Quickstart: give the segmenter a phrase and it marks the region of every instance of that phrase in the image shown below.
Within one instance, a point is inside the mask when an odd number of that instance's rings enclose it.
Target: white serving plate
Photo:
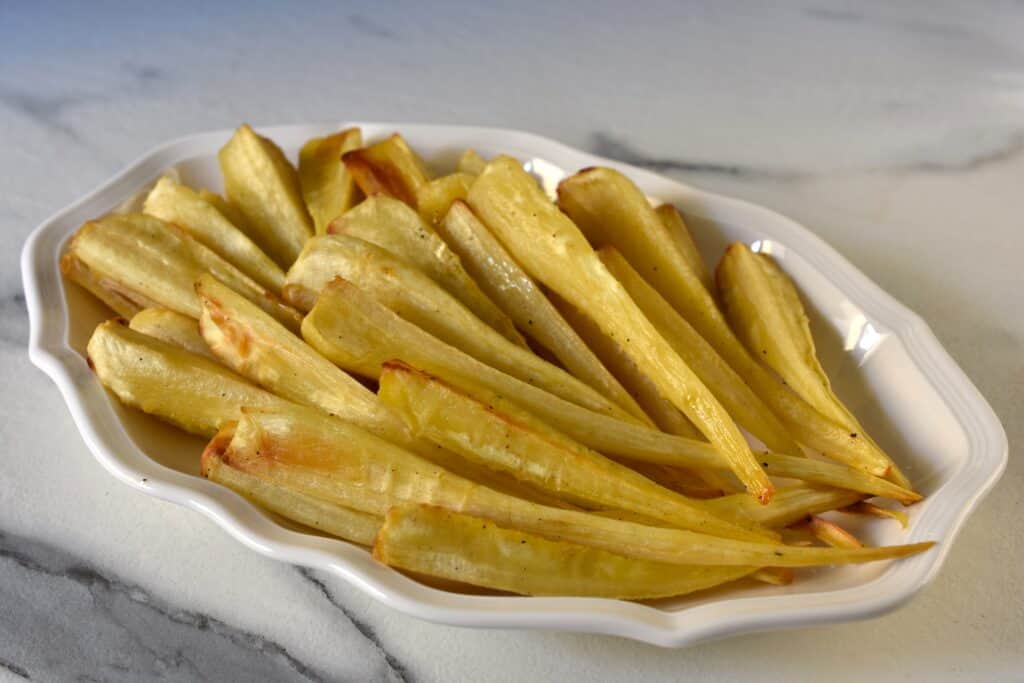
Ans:
[[[216,153],[232,132],[224,131],[188,136],[152,151],[85,198],[46,221],[28,238],[21,258],[30,325],[30,359],[56,382],[88,447],[100,463],[117,478],[151,495],[199,510],[245,544],[265,556],[334,573],[392,607],[429,621],[470,627],[555,629],[613,634],[665,646],[681,646],[743,632],[851,620],[881,614],[904,603],[936,575],[964,521],[1001,475],[1007,460],[1006,436],[991,408],[918,317],[879,288],[815,235],[787,218],[753,204],[705,192],[637,168],[590,155],[529,133],[476,127],[366,123],[263,127],[293,158],[304,140],[350,125],[360,125],[369,139],[399,130],[430,163],[449,168],[461,150],[472,146],[488,157],[502,152],[517,156],[551,191],[564,173],[600,163],[623,170],[651,197],[675,203],[685,214],[706,259],[714,265],[727,242],[742,240],[771,253],[796,281],[807,299],[823,363],[840,395],[928,498],[910,509],[911,525],[905,533],[892,521],[870,520],[855,530],[876,544],[937,540],[931,551],[902,561],[805,571],[787,587],[751,586],[644,604],[605,599],[499,597],[456,594],[425,586],[375,562],[366,551],[348,543],[292,531],[233,492],[198,477],[198,456],[203,443],[136,411],[125,409],[103,389],[88,367],[82,352],[94,325],[113,314],[77,286],[64,286],[57,263],[66,239],[87,219],[102,215],[132,197],[173,166],[190,185],[221,189]]]

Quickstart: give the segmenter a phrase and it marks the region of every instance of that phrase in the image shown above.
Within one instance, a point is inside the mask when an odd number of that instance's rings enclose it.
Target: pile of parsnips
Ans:
[[[311,140],[301,150],[297,170],[275,144],[243,125],[219,153],[225,195],[192,189],[166,175],[150,190],[141,213],[111,214],[87,223],[74,236],[61,263],[64,273],[123,317],[98,325],[87,347],[99,380],[123,402],[211,440],[202,457],[202,474],[293,522],[372,548],[377,560],[410,572],[513,593],[649,598],[679,595],[744,578],[777,583],[792,579],[790,567],[861,562],[912,555],[931,543],[869,548],[821,513],[834,510],[906,520],[903,512],[867,500],[884,497],[906,505],[921,500],[904,475],[834,394],[817,359],[805,312],[793,284],[769,257],[736,243],[728,248],[712,281],[676,208],[654,207],[629,179],[611,168],[587,168],[563,180],[554,204],[517,160],[503,155],[488,161],[468,149],[450,175],[434,176],[399,134],[365,147],[358,128]],[[770,450],[754,453],[741,428]]]

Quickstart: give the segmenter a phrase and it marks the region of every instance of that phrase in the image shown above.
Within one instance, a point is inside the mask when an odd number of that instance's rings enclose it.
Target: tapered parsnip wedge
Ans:
[[[854,548],[864,546],[855,536],[837,524],[816,516],[811,516],[804,524],[813,536],[829,546],[841,548]]]
[[[648,319],[737,421],[772,450],[796,455],[802,452],[772,412],[702,337],[637,273],[616,249],[605,246],[597,252],[603,264],[619,282]]]
[[[784,586],[791,584],[794,578],[794,574],[793,569],[777,567],[764,567],[752,573],[749,577],[750,579],[771,585]]]
[[[303,324],[303,337],[324,356],[347,371],[377,379],[386,360],[399,359],[467,390],[482,387],[508,397],[575,439],[598,451],[666,464],[703,467],[721,467],[725,462],[710,444],[675,437],[635,424],[590,411],[526,383],[478,361],[456,347],[447,344],[398,316],[351,283],[336,278],[322,293]]]
[[[297,171],[278,146],[272,141],[255,133],[248,124],[243,124],[218,154],[227,199],[240,209],[253,232],[250,237],[283,268],[289,267],[298,255],[304,243],[313,233],[313,222],[306,208]]]
[[[906,512],[883,507],[867,501],[863,501],[846,507],[842,511],[852,514],[860,514],[883,518],[893,519],[899,523],[903,529],[907,529],[909,524],[909,517]]]
[[[861,470],[831,461],[825,461],[814,458],[803,458],[766,452],[757,453],[760,463],[769,475],[800,479],[806,481],[893,499],[905,504],[911,504],[921,500],[921,495],[909,489],[903,488],[884,478],[868,474]]]
[[[62,262],[62,269],[68,277],[93,291],[97,288],[110,294],[102,299],[116,308],[117,312],[128,317],[147,307],[164,307],[197,319],[201,310],[193,286],[198,277],[207,272],[255,303],[288,326],[296,330],[300,321],[299,314],[223,259],[178,228],[154,217],[143,214],[111,214],[100,219],[86,223],[73,237]]]
[[[699,469],[728,469],[728,461],[709,443],[672,435],[590,411],[485,365],[401,318],[350,283],[338,278],[326,288],[303,323],[302,333],[306,341],[331,361],[348,371],[375,379],[379,378],[382,364],[396,358],[439,377],[473,395],[482,388],[502,395],[577,441],[599,452],[651,463]],[[853,469],[837,463],[823,462],[803,457],[772,454],[761,458],[780,477],[806,477],[806,481],[835,485],[839,481],[855,489],[870,487],[868,493],[883,488],[903,496],[914,495],[876,477],[865,479]]]
[[[884,476],[891,468],[888,459],[863,438],[850,437],[849,431],[820,413],[783,385],[752,357],[732,332],[710,294],[673,246],[672,239],[640,190],[625,176],[608,168],[593,168],[581,172],[563,181],[559,188],[559,204],[595,246],[615,246],[635,268],[715,349],[777,416],[796,440],[811,448],[876,475]]]
[[[130,318],[146,307],[160,307],[158,303],[144,296],[139,292],[121,284],[118,280],[107,277],[100,271],[94,270],[74,252],[70,245],[68,251],[60,258],[60,270],[65,278],[75,283],[90,293],[123,318]],[[75,245],[73,240],[71,246]]]
[[[488,165],[469,191],[468,203],[480,219],[487,225],[525,270],[571,304],[589,314],[603,331],[619,343],[665,397],[684,413],[725,457],[750,493],[764,502],[769,501],[774,486],[757,464],[749,447],[733,420],[714,396],[647,319],[597,257],[578,228],[556,208],[519,164],[507,157],[499,157]]]
[[[381,196],[369,198],[333,222],[328,229],[329,233],[350,235],[375,244],[416,266],[444,288],[478,317],[507,338],[525,348],[526,344],[512,322],[487,296],[466,272],[457,256],[425,221],[410,207],[395,199]]]
[[[202,277],[196,288],[202,302],[200,330],[209,347],[219,359],[244,376],[290,401],[315,408],[357,425],[389,441],[403,446],[450,470],[475,481],[485,482],[491,487],[530,499],[553,503],[558,499],[517,482],[511,476],[498,474],[477,466],[426,441],[413,437],[400,418],[380,402],[375,394],[327,360],[301,340],[243,298],[209,277]]]
[[[217,362],[179,347],[132,330],[119,321],[108,321],[97,326],[87,346],[88,359],[101,383],[113,392],[124,403],[165,420],[191,433],[211,438],[224,424],[238,419],[240,406],[272,406],[285,404],[284,400],[255,386]]]
[[[656,208],[657,216],[665,227],[670,238],[689,267],[709,292],[714,292],[714,285],[708,268],[697,248],[691,233],[678,209],[670,204],[662,204]]]
[[[467,173],[457,172],[452,174],[436,178],[425,183],[416,190],[416,207],[420,215],[431,224],[437,224],[443,219],[453,202],[464,199],[475,176]]]
[[[399,361],[386,363],[380,378],[379,399],[399,414],[414,433],[481,465],[505,472],[584,507],[622,509],[660,520],[673,526],[731,538],[763,540],[765,535],[722,522],[704,510],[701,504],[662,487],[632,470],[587,448],[549,427],[536,417],[492,392],[473,397],[442,381]]]
[[[703,440],[703,436],[682,412],[661,396],[657,389],[647,376],[642,373],[633,361],[616,342],[603,333],[594,321],[557,295],[549,292],[548,297],[564,318],[594,352],[600,360],[625,387],[661,431],[688,438]],[[706,486],[715,491],[731,493],[741,490],[737,480],[727,473],[708,469],[700,469],[693,472]],[[629,465],[635,468],[639,463],[633,462]],[[655,468],[660,466],[648,465]]]
[[[251,235],[253,231],[245,216],[240,210],[221,195],[206,189],[201,189],[198,193],[200,198],[212,205],[216,209],[235,226],[239,228],[244,234]]]
[[[460,156],[457,165],[457,170],[474,176],[479,175],[483,170],[487,162],[475,149],[467,148]]]
[[[551,540],[573,542],[632,557],[688,565],[771,566],[802,566],[873,561],[906,556],[927,550],[933,543],[859,549],[809,548],[734,540],[673,528],[646,526],[576,511],[547,507],[502,494],[462,478],[342,420],[332,419],[321,412],[298,406],[272,410],[245,410],[222,457],[233,467],[294,490],[372,514],[385,514],[391,507],[405,503],[429,504],[474,516],[485,517],[506,528],[537,534]]]
[[[300,150],[298,170],[301,189],[308,211],[313,219],[316,235],[325,234],[327,226],[331,221],[358,203],[361,194],[352,177],[341,160],[342,155],[362,146],[362,137],[360,128],[349,128],[328,136],[315,138],[306,142]]]
[[[838,489],[801,486],[780,488],[776,497],[767,505],[759,505],[744,494],[736,494],[708,500],[704,503],[719,515],[736,523],[753,522],[771,528],[782,528],[813,515],[841,508],[863,499],[864,494]]]
[[[313,497],[300,492],[284,488],[253,475],[234,468],[224,462],[222,452],[230,441],[230,431],[224,431],[216,436],[204,451],[201,460],[201,470],[204,477],[231,489],[260,506],[293,521],[319,531],[365,546],[372,546],[376,535],[383,523],[383,518],[355,510]]]
[[[209,348],[199,331],[198,322],[194,318],[163,308],[147,308],[140,311],[131,318],[129,326],[133,330],[166,342],[197,354],[205,356],[213,360],[217,360]]]
[[[754,569],[742,567],[690,567],[626,557],[583,545],[549,540],[536,535],[499,527],[489,519],[459,514],[439,507],[422,505],[404,505],[391,508],[374,543],[374,557],[385,564],[430,575],[525,595],[565,595],[630,599],[647,599],[687,594],[741,578],[751,573]]]
[[[477,360],[591,410],[630,420],[635,419],[602,395],[565,371],[509,341],[480,320],[441,287],[414,266],[372,243],[344,234],[319,237],[311,240],[289,272],[287,288],[289,299],[300,305],[312,302],[330,281],[339,276],[351,282],[398,315],[446,342],[463,350]]]
[[[284,271],[213,205],[201,197],[197,192],[168,176],[163,176],[147,196],[143,208],[144,212],[181,228],[196,240],[247,275],[260,285],[279,295],[284,282]]]
[[[368,197],[383,195],[395,198],[415,208],[417,189],[429,180],[425,165],[400,134],[396,133],[388,138],[371,146],[346,152],[342,158],[346,167],[364,194]]]
[[[704,499],[712,498],[736,491],[730,490],[725,490],[705,480],[699,475],[708,472],[722,473],[714,470],[702,470],[698,472],[677,467],[673,467],[620,459],[618,461],[662,486],[691,498]]]
[[[593,320],[553,292],[548,298],[563,318],[594,353],[602,364],[618,379],[659,429],[665,432],[694,439],[703,439],[702,435],[683,413],[662,397],[650,379],[640,371],[636,364],[623,350],[621,346],[601,331]]]
[[[829,379],[818,360],[808,318],[794,284],[768,255],[754,253],[743,243],[733,243],[726,251],[716,271],[716,277],[724,309],[732,328],[751,354],[772,368],[792,390],[823,415],[841,425],[855,438],[867,439],[873,446],[878,447],[854,416],[833,392]],[[909,482],[894,465],[890,477],[906,489],[910,487]]]
[[[452,204],[447,214],[438,226],[438,232],[458,255],[469,274],[492,300],[512,319],[521,331],[552,353],[570,373],[619,405],[635,417],[649,424],[650,420],[633,398],[612,375],[557,310],[536,284],[519,266],[464,202],[458,201]]]

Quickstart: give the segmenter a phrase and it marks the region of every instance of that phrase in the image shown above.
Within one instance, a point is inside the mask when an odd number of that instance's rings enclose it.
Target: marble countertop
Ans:
[[[3,4],[0,14],[0,472],[0,680],[518,680],[906,680],[1009,680],[1024,675],[1024,524],[1024,466],[1017,457],[1024,434],[1024,46],[1024,5],[1018,2],[951,5],[807,2],[764,8],[735,3],[694,3],[681,10],[640,3],[580,4],[517,2],[504,11],[442,3],[371,6],[162,3],[145,10],[115,3]],[[790,215],[822,236],[877,282],[922,315],[1000,415],[1012,444],[1007,474],[964,529],[938,579],[902,610],[868,622],[744,636],[675,652],[601,636],[533,632],[473,631],[421,623],[380,605],[335,578],[259,558],[198,514],[149,498],[115,481],[89,456],[54,386],[27,361],[27,319],[17,265],[22,242],[33,227],[163,140],[198,131],[236,126],[341,119],[474,123],[529,130],[608,156],[653,168],[699,186],[753,200]]]

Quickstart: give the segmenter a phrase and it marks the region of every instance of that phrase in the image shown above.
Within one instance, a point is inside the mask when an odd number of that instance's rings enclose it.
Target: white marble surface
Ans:
[[[271,7],[240,2],[211,9],[185,2],[152,5],[7,3],[0,6],[0,519],[0,679],[61,680],[714,680],[1024,680],[1024,524],[1024,468],[1018,457],[1024,430],[1024,191],[1024,4],[822,3],[810,0],[768,10],[751,4],[694,3],[681,10],[644,3],[580,4],[516,2],[513,11],[451,5]],[[890,292],[921,313],[999,413],[1011,441],[1010,466],[1001,484],[971,519],[938,579],[906,608],[870,622],[740,637],[679,652],[605,637],[535,632],[476,632],[420,623],[373,602],[340,581],[259,558],[198,515],[146,497],[114,481],[89,457],[54,387],[27,362],[27,327],[17,263],[21,242],[34,226],[164,139],[211,128],[345,118],[487,124],[531,130],[595,152],[658,168],[688,182],[764,203],[810,226]]]

